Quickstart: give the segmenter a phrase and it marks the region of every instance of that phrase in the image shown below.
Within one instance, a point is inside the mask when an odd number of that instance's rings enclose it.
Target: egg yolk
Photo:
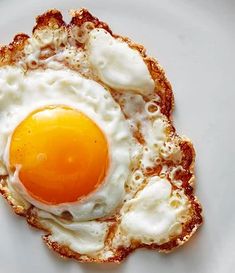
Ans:
[[[88,117],[78,110],[63,106],[51,106],[38,110],[32,113],[20,123],[13,133],[10,145],[10,166],[15,169],[19,170],[19,178],[29,194],[34,198],[46,204],[58,204],[76,201],[92,192],[103,182],[108,168],[109,162],[108,144],[105,136],[99,127]]]

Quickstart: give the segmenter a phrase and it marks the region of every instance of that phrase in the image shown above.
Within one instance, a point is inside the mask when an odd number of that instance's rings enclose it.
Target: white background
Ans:
[[[234,112],[235,90],[235,1],[230,0],[222,1],[211,0],[189,1],[183,0],[173,1],[121,0],[71,1],[25,1],[1,0],[0,5],[0,43],[5,44],[10,42],[16,32],[25,32],[30,34],[34,21],[34,17],[50,8],[62,9],[65,19],[69,21],[68,10],[74,8],[86,7],[101,19],[109,23],[114,32],[129,36],[136,41],[145,45],[150,55],[157,57],[164,68],[173,86],[176,102],[174,117],[176,128],[180,134],[184,134],[191,138],[197,151],[196,166],[197,181],[196,192],[204,207],[205,223],[187,244],[169,255],[160,254],[154,251],[144,250],[139,250],[132,254],[120,265],[106,265],[82,264],[68,260],[64,261],[47,248],[40,238],[41,232],[28,227],[23,218],[14,215],[4,200],[0,198],[0,273],[70,273],[91,272],[128,273],[157,272],[176,273],[180,272],[203,273],[220,273],[235,272],[235,172],[234,163],[235,117]]]

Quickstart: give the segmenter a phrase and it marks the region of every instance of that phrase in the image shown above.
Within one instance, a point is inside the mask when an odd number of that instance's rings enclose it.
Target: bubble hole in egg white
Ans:
[[[1,114],[0,118],[1,136],[4,140],[1,147],[6,146],[5,151],[0,150],[0,159],[7,168],[9,165],[9,147],[11,135],[18,124],[28,115],[35,110],[50,105],[66,105],[82,112],[92,119],[99,126],[106,136],[109,145],[110,161],[110,167],[103,183],[97,190],[82,200],[77,202],[54,205],[46,205],[34,199],[28,194],[18,178],[17,171],[12,174],[8,168],[9,176],[9,182],[14,190],[15,190],[30,203],[39,208],[59,216],[65,211],[70,213],[75,221],[81,221],[99,218],[107,215],[113,211],[122,201],[125,193],[124,185],[129,173],[130,155],[130,134],[128,126],[118,104],[113,99],[109,92],[100,85],[94,81],[83,78],[76,73],[70,70],[50,70],[52,69],[30,71],[25,74],[20,68],[5,67],[0,70],[0,98]]]

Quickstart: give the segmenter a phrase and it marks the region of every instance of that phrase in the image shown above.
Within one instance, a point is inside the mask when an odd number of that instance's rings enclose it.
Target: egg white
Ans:
[[[182,222],[184,222],[183,218],[187,216],[189,204],[187,198],[182,191],[179,190],[172,192],[172,187],[170,182],[165,178],[161,178],[157,176],[154,176],[148,179],[147,184],[134,198],[125,203],[121,211],[122,217],[119,229],[122,239],[121,241],[125,240],[125,245],[129,245],[132,239],[133,240],[141,241],[143,243],[149,244],[153,243],[162,244],[168,241],[173,236],[180,234],[182,231]]]
[[[152,95],[154,88],[154,82],[143,59],[138,50],[130,48],[128,44],[119,39],[114,39],[106,30],[97,28],[99,29],[94,29],[89,33],[89,37],[86,45],[89,61],[102,81],[109,86],[118,90],[125,90],[129,92],[131,91],[139,93],[143,95]]]

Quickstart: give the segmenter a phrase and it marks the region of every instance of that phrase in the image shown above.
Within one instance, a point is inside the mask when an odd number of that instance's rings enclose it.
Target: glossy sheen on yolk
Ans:
[[[104,179],[109,164],[108,145],[104,134],[92,120],[82,113],[76,110],[62,106],[51,106],[31,113],[15,130],[12,136],[10,147],[10,166],[17,168],[19,165],[19,178],[21,182],[32,197],[44,203],[51,204],[56,204],[76,201],[81,197],[85,196],[92,192]]]

